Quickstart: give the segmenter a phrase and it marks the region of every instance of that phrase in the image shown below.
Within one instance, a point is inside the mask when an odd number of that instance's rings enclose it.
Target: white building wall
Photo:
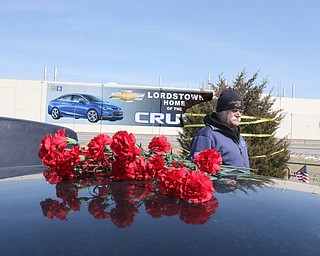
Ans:
[[[29,80],[0,79],[0,91],[2,100],[0,102],[0,115],[2,116],[44,122],[47,109],[46,102],[47,83],[45,81]],[[320,140],[320,100],[313,99],[287,98],[282,97],[275,100],[274,109],[281,109],[287,114],[281,123],[277,133],[278,137],[287,137],[290,139],[297,139]],[[150,134],[177,135],[180,128],[148,127],[143,127],[121,126],[121,128],[113,125],[94,125],[76,124],[74,123],[69,125],[62,124],[78,132],[92,132],[113,133],[120,129],[139,134]],[[97,86],[97,84],[84,84],[89,86],[92,85]]]
[[[283,98],[277,98],[277,99],[274,105],[275,109],[282,109],[286,115],[280,126],[276,136],[282,137],[287,136],[291,139],[303,139],[320,140],[320,100],[312,99],[290,98]]]
[[[42,116],[44,100],[43,89],[43,84],[41,81],[29,80],[16,80],[0,79],[0,89],[2,101],[1,99],[0,104],[0,115],[2,116],[33,120],[36,121],[43,121]]]

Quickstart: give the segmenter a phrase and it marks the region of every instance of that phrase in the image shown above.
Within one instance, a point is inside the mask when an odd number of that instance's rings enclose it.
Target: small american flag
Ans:
[[[305,164],[303,167],[296,172],[296,175],[298,179],[304,182],[309,183],[309,176],[307,172],[307,167]]]

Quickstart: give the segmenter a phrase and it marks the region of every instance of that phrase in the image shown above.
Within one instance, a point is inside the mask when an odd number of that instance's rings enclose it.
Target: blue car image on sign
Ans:
[[[62,117],[72,117],[78,119],[82,118],[86,118],[90,123],[95,123],[101,120],[115,121],[123,119],[123,112],[120,106],[112,104],[104,99],[94,95],[86,94],[81,94],[75,93],[73,94],[66,94],[58,97],[50,101],[48,105],[48,114],[54,119],[59,119]]]

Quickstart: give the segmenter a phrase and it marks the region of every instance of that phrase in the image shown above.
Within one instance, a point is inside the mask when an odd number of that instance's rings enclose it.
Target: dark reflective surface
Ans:
[[[319,255],[320,247],[320,196],[310,193],[279,189],[253,182],[243,181],[220,183],[215,185],[215,199],[202,205],[188,205],[154,193],[152,184],[128,182],[104,183],[97,186],[85,183],[64,183],[56,186],[47,184],[43,178],[36,180],[0,181],[0,242],[0,255],[269,255]]]
[[[56,189],[56,196],[60,199],[47,198],[39,203],[44,216],[50,218],[57,218],[61,220],[67,220],[70,213],[80,211],[88,211],[91,216],[97,219],[110,219],[117,227],[122,228],[130,227],[134,222],[135,217],[139,212],[139,208],[143,207],[145,211],[153,217],[158,218],[162,216],[172,216],[177,215],[183,221],[189,224],[204,224],[210,219],[210,215],[216,212],[218,205],[218,200],[214,197],[210,200],[204,203],[196,204],[190,204],[182,200],[179,200],[156,192],[155,182],[151,181],[129,181],[109,182],[108,179],[103,179],[95,180],[80,180],[76,182],[71,180],[58,183],[55,187]]]

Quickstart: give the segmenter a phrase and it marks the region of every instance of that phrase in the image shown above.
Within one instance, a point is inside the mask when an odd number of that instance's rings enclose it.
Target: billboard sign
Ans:
[[[180,126],[180,120],[185,110],[190,107],[201,102],[212,100],[213,93],[208,91],[168,88],[134,86],[106,85],[89,86],[73,84],[68,84],[48,83],[46,122],[73,123],[77,123],[81,124],[88,123],[105,123],[109,125],[124,125],[161,126],[176,127]]]

